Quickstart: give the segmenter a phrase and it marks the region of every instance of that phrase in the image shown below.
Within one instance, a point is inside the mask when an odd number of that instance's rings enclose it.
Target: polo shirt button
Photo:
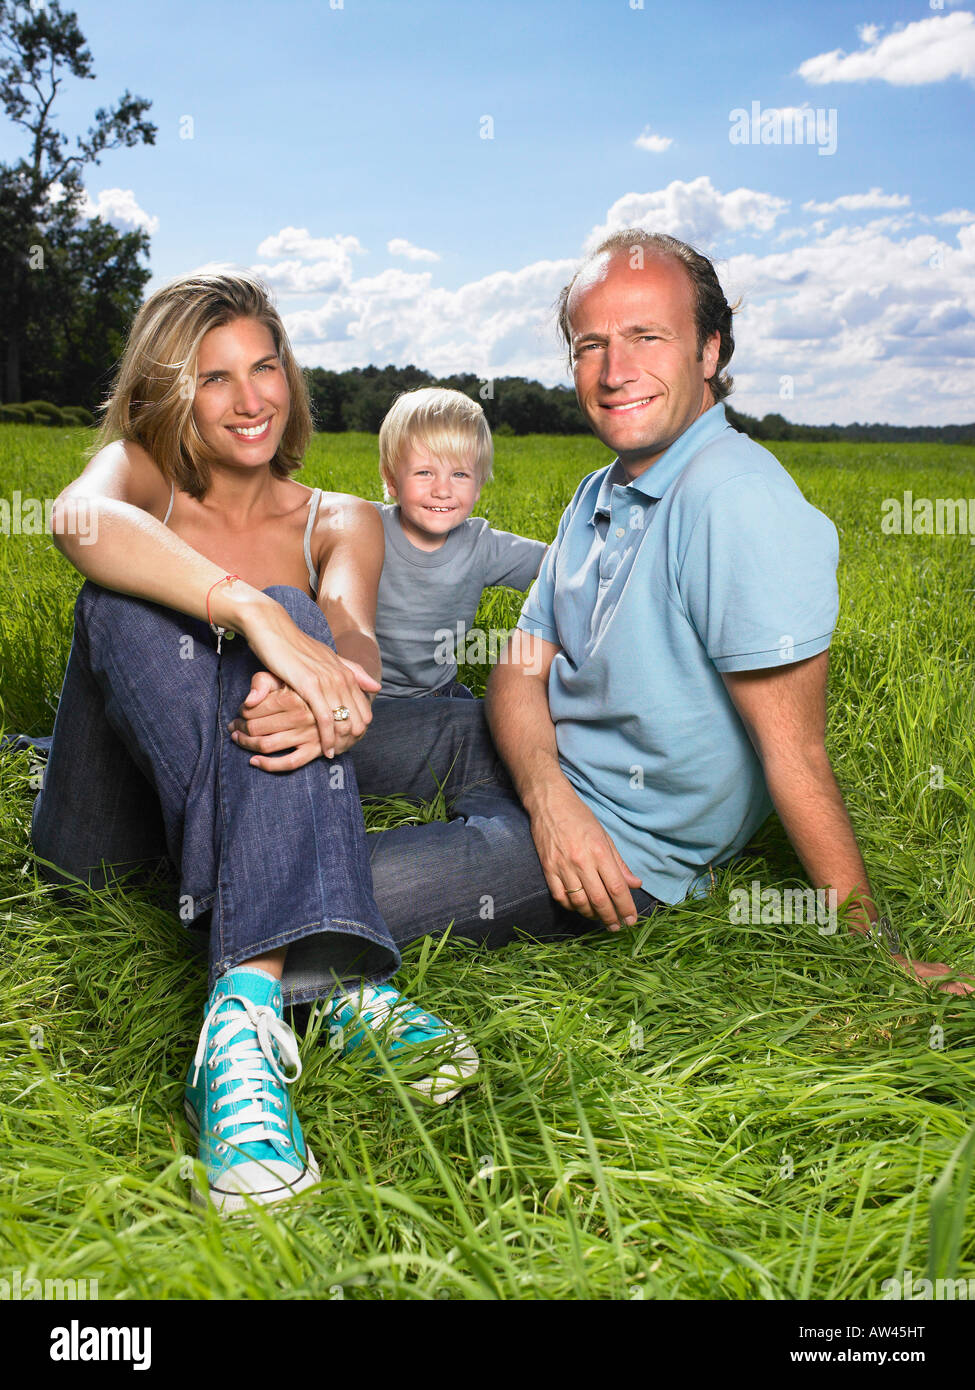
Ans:
[[[622,538],[625,534],[625,528],[621,527],[616,527],[616,533],[617,538]]]

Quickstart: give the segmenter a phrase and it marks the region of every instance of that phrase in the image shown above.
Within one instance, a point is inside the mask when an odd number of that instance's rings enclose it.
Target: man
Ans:
[[[723,370],[733,352],[730,309],[709,261],[673,238],[628,230],[603,242],[561,296],[561,319],[581,408],[598,438],[617,453],[616,463],[581,482],[521,616],[521,660],[496,665],[487,691],[490,728],[526,811],[549,891],[557,902],[616,931],[647,907],[648,891],[671,903],[713,881],[714,867],[744,847],[768,812],[770,797],[813,885],[850,904],[850,927],[891,945],[896,940],[885,921],[879,928],[866,872],[824,745],[828,648],[837,613],[835,527],[809,505],[774,457],[729,427],[721,402],[732,386]],[[944,965],[912,962],[897,952],[896,962],[922,980],[949,972]]]

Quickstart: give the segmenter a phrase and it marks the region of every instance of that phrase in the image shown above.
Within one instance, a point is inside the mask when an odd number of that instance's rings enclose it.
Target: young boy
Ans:
[[[441,696],[472,698],[471,692],[457,681],[457,664],[444,653],[454,653],[454,641],[444,641],[445,631],[455,640],[459,623],[465,632],[472,624],[485,586],[505,585],[524,592],[536,578],[547,544],[491,528],[486,519],[469,516],[491,474],[493,453],[490,430],[481,406],[458,390],[422,388],[399,395],[386,416],[379,433],[380,467],[387,502],[379,506],[385,530],[385,561],[378,592],[376,634],[382,657],[382,696],[406,697]]]

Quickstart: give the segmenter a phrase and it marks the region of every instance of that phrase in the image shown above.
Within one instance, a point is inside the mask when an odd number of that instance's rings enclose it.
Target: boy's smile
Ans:
[[[462,459],[440,459],[418,445],[407,450],[395,468],[396,482],[386,484],[391,499],[399,504],[401,525],[408,539],[421,550],[431,551],[438,549],[444,544],[447,534],[469,516],[479,497],[480,490],[472,464]]]

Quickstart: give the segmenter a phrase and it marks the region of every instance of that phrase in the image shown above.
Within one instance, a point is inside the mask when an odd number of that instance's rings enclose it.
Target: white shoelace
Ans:
[[[210,1008],[204,1021],[194,1059],[193,1085],[196,1086],[207,1048],[207,1038],[212,1022],[221,1025],[210,1040],[208,1071],[228,1063],[218,1084],[221,1091],[231,1083],[237,1083],[215,1101],[208,1099],[204,1102],[219,1109],[231,1104],[242,1108],[211,1125],[214,1135],[220,1135],[224,1127],[243,1127],[234,1138],[234,1146],[253,1142],[283,1140],[290,1148],[290,1139],[281,1101],[276,1098],[268,1085],[267,1067],[282,1085],[293,1085],[301,1073],[301,1063],[293,1030],[271,1009],[236,993],[219,998]],[[294,1068],[293,1076],[284,1075],[274,1054],[274,1043],[284,1066]],[[243,1012],[233,1011],[220,1015],[231,1000],[243,1005]],[[204,1097],[214,1094],[206,1087]]]

